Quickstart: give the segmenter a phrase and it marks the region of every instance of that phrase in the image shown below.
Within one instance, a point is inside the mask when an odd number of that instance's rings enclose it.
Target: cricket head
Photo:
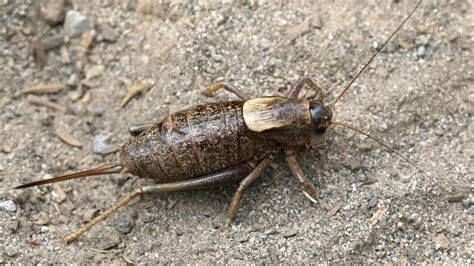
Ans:
[[[332,116],[333,118],[332,110],[328,106],[324,106],[321,102],[315,101],[310,103],[310,111],[312,123],[311,130],[311,137],[310,141],[311,145],[316,145],[322,143],[324,140],[326,132],[332,122]]]

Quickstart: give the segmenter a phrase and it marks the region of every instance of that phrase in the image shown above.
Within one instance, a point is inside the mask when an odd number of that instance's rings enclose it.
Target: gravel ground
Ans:
[[[148,1],[103,1],[99,4],[87,4],[83,1],[67,1],[66,5],[38,7],[37,1],[20,1],[16,4],[0,3],[0,104],[1,108],[0,169],[0,263],[41,262],[151,263],[158,262],[249,262],[412,263],[473,263],[473,162],[474,150],[472,117],[474,110],[472,35],[474,31],[471,1],[426,1],[384,51],[379,55],[335,108],[335,117],[379,137],[428,171],[430,176],[425,176],[370,140],[341,128],[332,129],[325,146],[299,153],[300,162],[309,178],[317,185],[330,210],[324,210],[304,197],[282,158],[245,192],[237,217],[228,232],[222,230],[226,209],[237,186],[231,185],[218,189],[156,195],[131,204],[72,244],[64,245],[60,238],[97,215],[127,193],[149,181],[125,175],[101,176],[19,191],[12,188],[25,182],[89,168],[116,159],[116,147],[128,138],[127,128],[132,124],[155,121],[175,111],[202,103],[235,98],[221,91],[213,98],[204,97],[199,91],[217,81],[225,81],[238,87],[251,96],[282,95],[299,76],[308,75],[328,92],[327,103],[335,97],[415,5],[407,1],[350,3],[322,1],[314,4],[256,4],[252,2],[237,7],[226,4],[178,5],[158,5]],[[123,108],[119,106],[129,88],[145,80],[153,80],[155,85],[132,98]],[[44,93],[23,93],[42,84],[50,85]],[[302,97],[315,97],[307,89]],[[63,32],[73,37],[63,39]]]

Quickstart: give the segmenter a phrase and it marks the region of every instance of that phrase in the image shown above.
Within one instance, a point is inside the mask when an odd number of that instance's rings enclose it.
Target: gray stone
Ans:
[[[410,214],[409,219],[411,222],[415,222],[419,216],[418,213],[414,212],[415,213]]]
[[[7,201],[0,202],[0,209],[9,212],[15,212],[17,208],[16,204],[11,200],[5,200]]]
[[[74,10],[71,10],[66,13],[66,16],[64,26],[64,30],[66,35],[70,37],[75,37],[80,35],[84,32],[87,27],[88,21],[87,23],[87,18],[80,13]]]
[[[47,233],[49,230],[50,229],[46,226],[41,226],[40,230],[41,230],[42,233]]]
[[[50,251],[48,252],[53,252],[54,250],[54,245],[53,244],[49,242],[46,246],[46,250]]]
[[[427,53],[426,48],[424,45],[422,45],[418,47],[417,50],[417,55],[420,57],[425,57]]]
[[[127,234],[131,232],[135,224],[135,220],[138,216],[136,211],[132,210],[128,211],[120,212],[116,220],[115,225],[116,230],[123,234]],[[185,233],[183,231],[178,229],[176,233],[177,236],[180,236]]]
[[[104,151],[108,146],[108,138],[110,137],[103,135],[96,135],[95,137],[94,135],[92,149],[94,153],[98,154],[102,154]]]
[[[5,251],[6,255],[10,257],[13,257],[17,255],[18,253],[18,249],[14,246],[10,244],[6,246]]]
[[[379,200],[377,196],[372,197],[369,201],[368,206],[371,208],[376,207],[379,201]]]
[[[99,116],[99,117],[103,115],[104,114],[106,110],[102,106],[98,106],[94,108],[94,114],[95,116]]]

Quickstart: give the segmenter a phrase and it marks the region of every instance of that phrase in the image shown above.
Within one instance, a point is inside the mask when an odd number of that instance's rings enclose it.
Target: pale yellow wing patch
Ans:
[[[297,101],[282,97],[262,97],[260,98],[256,98],[246,101],[243,106],[243,117],[246,124],[249,129],[255,132],[261,132],[266,130],[280,128],[290,126],[299,122],[302,120],[305,122],[310,122],[309,111],[309,102],[303,101]]]

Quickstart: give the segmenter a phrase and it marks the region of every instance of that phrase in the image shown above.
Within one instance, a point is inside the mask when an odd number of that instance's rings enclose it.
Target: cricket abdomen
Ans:
[[[206,104],[198,106],[172,114],[153,127],[136,137],[132,138],[121,147],[120,162],[133,174],[143,177],[154,178],[157,183],[185,180],[212,173],[249,160],[263,158],[266,154],[278,150],[278,144],[274,141],[255,138],[252,131],[248,129],[244,121],[242,113],[243,102],[237,101]]]

